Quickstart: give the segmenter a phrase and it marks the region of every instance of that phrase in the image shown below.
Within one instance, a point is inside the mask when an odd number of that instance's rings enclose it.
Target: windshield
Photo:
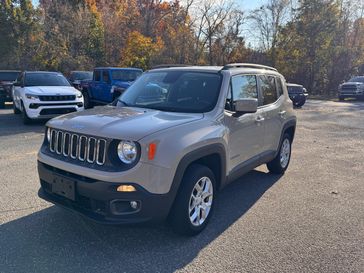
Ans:
[[[113,70],[112,69],[111,74],[113,80],[126,81],[135,81],[142,73],[141,71],[133,70]]]
[[[185,71],[170,71],[166,72],[151,72],[143,74],[134,84],[129,87],[125,93],[118,98],[117,106],[130,106],[154,109],[158,110],[174,112],[195,113],[201,113],[210,111],[215,107],[218,97],[222,80],[221,74],[215,73],[209,73]]]
[[[70,86],[69,82],[67,80],[62,74],[56,73],[26,73],[25,82],[25,86]]]
[[[292,93],[296,93],[303,92],[303,87],[301,86],[293,86],[287,85],[288,92]]]
[[[93,72],[89,71],[84,71],[86,72],[72,72],[70,78],[71,81],[78,80],[91,80],[93,76]]]
[[[21,72],[0,72],[0,81],[15,81],[20,73]]]
[[[350,78],[349,82],[359,82],[364,83],[364,77],[355,77],[351,79]]]

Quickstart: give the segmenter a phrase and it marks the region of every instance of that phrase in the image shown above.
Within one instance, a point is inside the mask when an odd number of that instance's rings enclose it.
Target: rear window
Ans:
[[[25,76],[25,86],[70,86],[69,82],[67,80],[62,74],[56,73],[26,73]]]
[[[0,72],[0,81],[15,81],[18,77],[20,73],[21,72]]]
[[[114,70],[111,72],[112,78],[113,80],[128,81],[135,81],[142,73],[141,71],[127,70]]]

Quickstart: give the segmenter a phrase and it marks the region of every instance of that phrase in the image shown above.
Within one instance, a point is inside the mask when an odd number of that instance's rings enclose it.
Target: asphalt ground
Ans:
[[[96,224],[76,214],[64,210],[39,199],[37,193],[39,186],[36,165],[36,155],[42,141],[44,130],[44,122],[36,123],[29,126],[22,125],[20,116],[13,115],[10,106],[0,112],[0,272],[341,272],[364,272],[364,102],[335,102],[309,101],[303,108],[296,110],[299,120],[293,149],[291,165],[284,176],[270,175],[264,165],[237,180],[222,191],[217,198],[214,216],[206,230],[198,236],[191,238],[181,237],[173,233],[168,225],[133,227],[107,226]]]

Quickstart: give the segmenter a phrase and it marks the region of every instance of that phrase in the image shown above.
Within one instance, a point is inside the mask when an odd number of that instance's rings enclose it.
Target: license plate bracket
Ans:
[[[71,200],[75,201],[75,181],[66,177],[58,175],[55,174],[52,183],[52,191],[53,193],[64,197]]]

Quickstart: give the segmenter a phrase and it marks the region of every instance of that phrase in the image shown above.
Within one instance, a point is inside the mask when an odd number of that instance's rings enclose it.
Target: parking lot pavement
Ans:
[[[44,123],[38,123],[28,126],[22,125],[20,117],[14,115],[10,109],[0,111],[0,261],[0,272],[363,272],[364,266],[364,103],[308,101],[304,108],[296,110],[299,119],[290,167],[284,176],[270,175],[264,165],[234,182],[222,191],[217,199],[215,214],[206,230],[198,236],[190,238],[176,236],[167,225],[144,227],[124,227],[99,225],[70,212],[65,211],[39,199],[36,194],[39,186],[36,167],[36,153],[43,139]]]

